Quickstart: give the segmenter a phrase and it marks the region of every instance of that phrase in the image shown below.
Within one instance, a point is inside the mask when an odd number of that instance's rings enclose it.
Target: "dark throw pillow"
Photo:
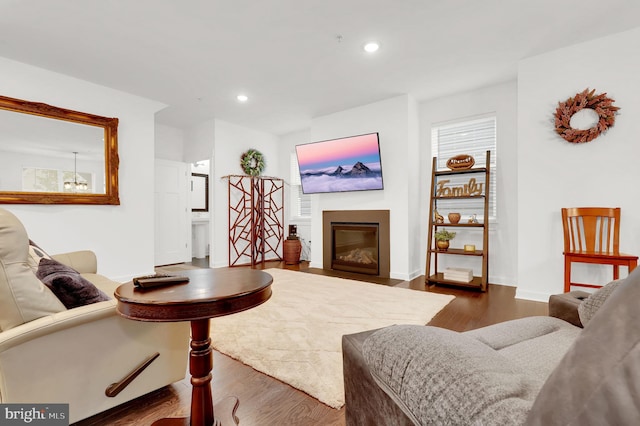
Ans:
[[[108,300],[111,299],[93,284],[81,276],[76,270],[53,259],[41,258],[36,275],[60,300],[67,309],[71,309],[76,307]]]

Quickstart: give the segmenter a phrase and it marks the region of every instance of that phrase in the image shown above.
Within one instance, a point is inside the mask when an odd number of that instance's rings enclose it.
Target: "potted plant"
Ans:
[[[438,250],[442,251],[446,251],[449,247],[449,241],[456,236],[456,232],[451,232],[446,229],[441,229],[435,232],[434,236]]]

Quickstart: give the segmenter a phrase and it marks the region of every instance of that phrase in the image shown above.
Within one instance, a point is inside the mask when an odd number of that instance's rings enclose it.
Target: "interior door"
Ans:
[[[186,163],[156,159],[155,164],[155,253],[154,262],[156,266],[186,262],[191,262],[191,221],[189,204],[190,166]]]

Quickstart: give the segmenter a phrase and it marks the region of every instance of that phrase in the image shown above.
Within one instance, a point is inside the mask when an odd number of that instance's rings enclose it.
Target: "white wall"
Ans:
[[[410,251],[414,246],[412,232],[419,226],[416,222],[415,213],[409,210],[411,197],[418,197],[418,184],[411,181],[417,173],[411,170],[419,168],[419,156],[414,156],[416,149],[417,133],[415,103],[409,95],[402,95],[397,97],[313,119],[311,130],[311,141],[318,141],[374,132],[379,132],[384,184],[384,190],[340,193],[318,194],[312,195],[312,212],[311,239],[313,243],[311,266],[322,268],[322,212],[326,210],[390,210],[391,244],[391,277],[401,279],[410,279],[422,273],[420,265],[415,263],[416,255]]]
[[[518,219],[516,183],[518,179],[516,139],[517,133],[517,85],[514,81],[420,103],[421,170],[420,179],[422,186],[420,193],[421,220],[420,236],[422,237],[420,249],[423,265],[425,260],[428,228],[429,201],[432,157],[431,148],[431,128],[433,124],[477,116],[488,113],[495,113],[497,120],[497,207],[498,214],[497,223],[490,223],[489,262],[489,282],[506,285],[515,285],[517,277],[517,227]],[[462,242],[481,244],[481,235],[472,231],[458,232],[456,239],[458,247]],[[473,259],[461,259],[458,255],[454,260],[460,266],[471,267],[476,275],[480,274],[480,262]],[[450,261],[453,256],[447,256],[443,261]],[[472,239],[479,238],[479,242]]]
[[[183,156],[185,162],[192,163],[203,160],[210,159],[211,161],[214,151],[214,147],[216,135],[216,120],[212,119],[198,124],[187,129],[185,137]]]
[[[175,161],[184,162],[185,134],[183,130],[177,128],[156,123],[155,126],[155,158]]]
[[[421,233],[421,226],[424,219],[421,210],[421,194],[424,190],[424,185],[421,179],[421,171],[422,167],[421,158],[420,133],[419,112],[419,104],[410,96],[408,96],[408,112],[407,117],[408,121],[407,148],[407,169],[408,201],[407,221],[408,243],[408,267],[410,272],[408,278],[414,278],[420,275],[424,274],[423,265],[425,256],[421,251],[421,243],[425,238]]]
[[[278,143],[279,153],[279,164],[280,166],[279,175],[285,179],[285,234],[288,234],[288,224],[297,224],[297,233],[304,247],[308,249],[311,247],[311,219],[305,218],[294,217],[291,205],[291,188],[289,184],[292,178],[291,174],[290,165],[291,153],[295,154],[295,146],[301,144],[306,144],[311,142],[310,128],[281,136]],[[308,259],[310,250],[305,250],[303,261]]]
[[[636,182],[640,181],[640,168],[636,165],[640,154],[640,119],[640,80],[637,75],[640,68],[640,29],[629,31],[555,51],[521,61],[518,74],[518,146],[517,163],[519,176],[518,183],[518,284],[517,297],[546,300],[549,294],[563,292],[563,242],[560,208],[570,206],[618,206],[622,208],[621,231],[621,250],[629,253],[640,254],[640,199],[636,195]],[[570,144],[554,133],[554,113],[559,101],[563,101],[588,87],[600,93],[606,92],[621,109],[614,125],[607,133],[587,144]],[[611,267],[592,267],[587,280],[604,283],[611,280]],[[575,267],[577,280],[588,271],[584,268]]]
[[[0,57],[0,93],[5,96],[41,102],[64,108],[110,117],[118,117],[120,121],[118,131],[120,206],[70,205],[3,205],[2,207],[15,213],[24,224],[30,237],[50,253],[56,253],[84,249],[94,250],[98,257],[99,272],[119,281],[153,271],[154,235],[153,207],[154,161],[154,113],[164,106],[159,103],[74,78],[6,59]]]
[[[264,176],[280,177],[278,142],[278,138],[271,134],[250,129],[220,120],[215,120],[214,149],[214,161],[212,167],[212,173],[210,177],[210,185],[212,193],[210,209],[213,219],[211,238],[212,243],[210,257],[210,266],[215,267],[228,266],[228,180],[222,178],[227,175],[240,175],[245,174],[240,166],[240,160],[242,153],[251,148],[256,149],[262,153],[265,159],[265,165]]]

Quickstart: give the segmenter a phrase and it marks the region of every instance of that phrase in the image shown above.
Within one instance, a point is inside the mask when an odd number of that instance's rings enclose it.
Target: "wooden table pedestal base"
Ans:
[[[227,397],[214,406],[215,418],[213,425],[215,426],[228,425],[239,425],[239,420],[235,415],[239,402],[238,398],[234,397]],[[166,418],[158,420],[151,425],[153,426],[191,426],[191,417],[183,417],[181,418]]]
[[[161,419],[153,423],[152,426],[225,426],[238,425],[239,421],[235,414],[240,401],[235,397],[228,397],[213,407],[211,387],[213,360],[210,333],[210,319],[191,320],[191,347],[189,361],[192,388],[191,417]]]

